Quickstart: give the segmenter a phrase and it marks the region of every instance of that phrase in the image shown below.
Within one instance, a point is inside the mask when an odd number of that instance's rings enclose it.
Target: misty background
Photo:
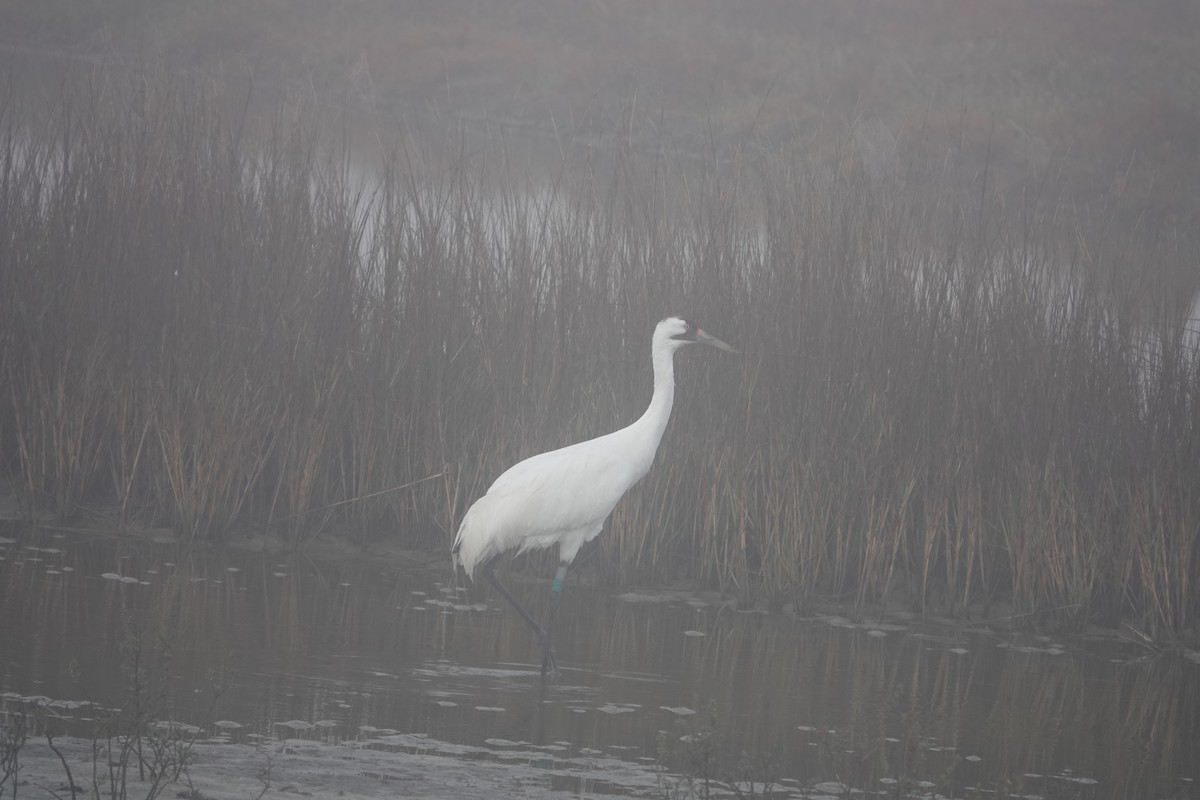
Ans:
[[[832,163],[851,144],[858,158],[878,169],[914,160],[940,162],[962,182],[977,181],[986,162],[1013,205],[1053,175],[1053,196],[1038,199],[1072,205],[1072,214],[1126,213],[1177,224],[1195,219],[1200,171],[1200,10],[1180,0],[1022,0],[1005,4],[935,0],[729,3],[685,0],[642,2],[388,2],[364,0],[237,3],[137,2],[92,3],[54,1],[8,3],[0,13],[0,42],[19,80],[53,75],[66,62],[115,65],[143,72],[175,71],[219,83],[239,99],[252,81],[256,101],[278,93],[299,95],[348,115],[361,132],[359,146],[394,133],[397,123],[444,134],[449,123],[467,130],[502,132],[510,144],[554,161],[572,144],[611,149],[619,142],[650,143],[690,157],[745,146],[798,154],[808,163]]]
[[[434,793],[450,781],[463,797],[617,794],[707,798],[710,778],[742,797],[783,779],[797,798],[880,790],[895,796],[1195,797],[1200,707],[1200,5],[1190,0],[966,0],[447,2],[276,0],[22,0],[0,3],[0,691],[0,775],[54,787],[68,762],[123,797],[126,777],[155,797],[171,773],[207,796],[259,796],[272,786],[357,798]],[[490,590],[452,577],[449,549],[463,511],[518,460],[629,424],[650,398],[649,334],[666,314],[684,314],[741,352],[679,354],[674,412],[655,463],[573,565],[555,637],[567,681],[537,689],[536,640]],[[508,560],[499,570],[534,616],[545,608],[555,552]]]

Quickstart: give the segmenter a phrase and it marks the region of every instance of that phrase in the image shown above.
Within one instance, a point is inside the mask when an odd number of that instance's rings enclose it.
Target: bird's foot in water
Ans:
[[[543,660],[541,668],[541,677],[543,681],[547,680],[554,681],[559,677],[560,673],[553,650],[548,641],[543,641]]]

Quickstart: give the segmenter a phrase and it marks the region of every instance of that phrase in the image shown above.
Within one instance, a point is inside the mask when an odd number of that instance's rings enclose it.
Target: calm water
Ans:
[[[161,715],[212,730],[214,721],[235,721],[234,741],[299,738],[337,743],[382,736],[402,757],[415,751],[470,761],[502,760],[515,750],[545,754],[545,784],[570,794],[662,795],[664,781],[679,788],[687,777],[770,779],[783,797],[812,797],[843,785],[889,796],[1146,797],[1200,797],[1200,664],[1180,656],[1154,657],[1130,645],[949,630],[904,621],[882,626],[852,626],[835,618],[802,621],[723,608],[710,598],[580,587],[568,581],[555,634],[563,677],[543,690],[536,674],[540,659],[525,625],[488,591],[454,589],[445,569],[401,568],[367,560],[317,561],[220,549],[188,549],[136,540],[0,525],[0,693],[95,703],[109,708],[128,704],[130,643],[140,631],[148,677],[165,688]],[[56,722],[66,734],[89,735],[97,710],[85,705]],[[513,583],[519,597],[540,608],[547,585]],[[571,764],[569,780],[554,764]]]

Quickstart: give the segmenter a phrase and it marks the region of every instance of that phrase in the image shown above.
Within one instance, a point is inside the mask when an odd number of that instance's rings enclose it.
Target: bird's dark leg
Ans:
[[[529,613],[504,586],[494,574],[494,563],[489,563],[483,569],[485,576],[497,590],[519,614],[534,632],[543,651],[543,666],[542,673],[543,679],[547,673],[547,662],[552,666],[551,673],[557,673],[557,666],[551,650],[549,634]],[[561,580],[556,583],[561,589]],[[561,567],[560,571],[564,571]]]
[[[551,644],[551,636],[559,599],[568,568],[568,563],[560,563],[553,582],[547,612],[543,652],[542,677],[557,675],[558,671]]]

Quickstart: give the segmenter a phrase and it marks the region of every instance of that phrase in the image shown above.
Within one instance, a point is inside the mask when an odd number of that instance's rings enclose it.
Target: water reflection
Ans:
[[[243,742],[262,737],[307,739],[332,743],[371,740],[373,746],[463,759],[514,760],[546,767],[571,763],[568,791],[646,791],[660,762],[680,776],[704,769],[717,778],[771,779],[792,794],[832,783],[888,793],[905,789],[965,797],[981,791],[1047,796],[1194,796],[1200,725],[1200,665],[1176,656],[1145,658],[1143,652],[1109,643],[1034,638],[1011,640],[996,632],[933,630],[909,622],[864,628],[835,618],[801,621],[739,611],[687,595],[623,594],[570,585],[563,597],[558,638],[563,679],[549,687],[540,686],[536,647],[523,623],[484,592],[446,585],[444,571],[399,568],[368,559],[326,561],[224,550],[187,549],[123,538],[37,530],[0,526],[0,691],[117,706],[128,698],[128,644],[140,631],[147,670],[166,676],[166,716]],[[536,608],[546,595],[545,585],[513,583],[518,598]],[[68,717],[82,735],[90,714],[85,707]]]

